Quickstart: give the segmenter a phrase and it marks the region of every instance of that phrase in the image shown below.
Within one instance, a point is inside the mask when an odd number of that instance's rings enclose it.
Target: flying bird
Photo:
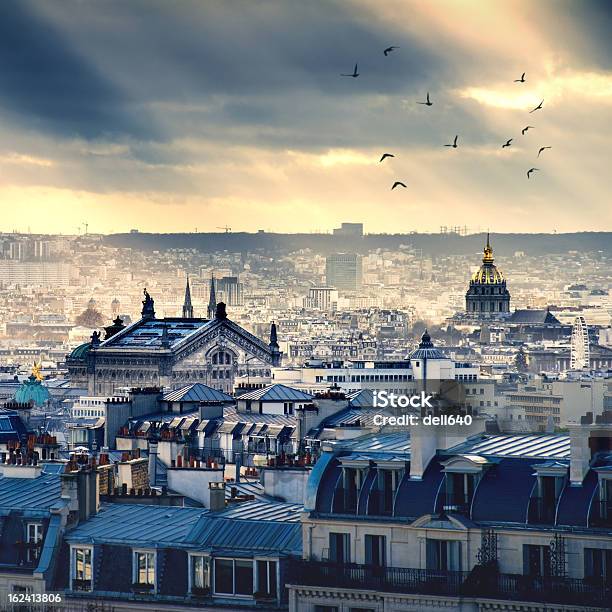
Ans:
[[[457,148],[457,142],[458,136],[456,135],[452,144],[445,144],[444,146],[448,147]]]
[[[522,135],[526,135],[524,134],[529,130],[527,129],[531,129],[535,126],[527,126],[521,131]]]
[[[400,181],[396,181],[393,183],[393,187],[392,185],[391,190],[393,190],[397,187],[400,186],[404,188],[408,187],[402,182]]]
[[[519,79],[515,79],[514,82],[518,82],[523,83],[525,82],[525,72],[523,72],[521,78]]]
[[[543,104],[544,100],[542,100],[539,105],[530,111],[528,112],[531,113],[532,113],[536,111],[537,110],[542,109]]]
[[[417,104],[432,106],[433,104],[430,100],[429,92],[427,92],[426,102],[417,102]]]
[[[541,147],[539,150],[537,157],[539,157],[542,152],[547,149],[551,149],[553,147],[549,146],[543,146],[545,147]]]
[[[387,158],[394,158],[395,156],[395,155],[388,153],[384,153],[381,158],[380,157],[379,163],[383,161]]]
[[[534,167],[527,171],[527,176],[528,180],[530,178],[530,174],[535,171],[539,171],[539,169]]]
[[[358,64],[355,64],[354,70],[353,73],[349,74],[341,74],[340,76],[348,77],[352,77],[355,78],[359,76],[358,69]]]
[[[503,147],[501,148],[510,147],[512,142],[513,138],[507,140],[507,142],[501,146]]]
[[[386,48],[383,52],[385,56],[388,56],[391,52],[400,47],[395,46],[391,46],[387,48]]]

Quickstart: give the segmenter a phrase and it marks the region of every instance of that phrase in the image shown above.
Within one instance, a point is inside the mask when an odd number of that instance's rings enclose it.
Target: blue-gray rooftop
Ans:
[[[49,513],[50,508],[62,507],[60,474],[43,471],[40,476],[33,478],[0,477],[0,516],[5,516],[15,511]],[[23,469],[31,469],[27,467]]]
[[[141,320],[128,327],[101,344],[100,348],[162,348],[162,335],[166,329],[170,347],[174,347],[189,336],[214,323],[205,319],[147,319]]]
[[[201,383],[194,383],[172,391],[165,394],[162,399],[167,402],[203,402],[226,403],[232,403],[236,400],[231,396],[223,392],[210,387]]]
[[[568,459],[570,455],[570,440],[568,435],[524,434],[526,435],[482,435],[476,436],[459,445],[447,450],[444,454],[474,454],[486,456],[511,457],[527,457],[553,459]]]
[[[250,400],[276,402],[308,402],[314,400],[313,396],[309,394],[282,384],[274,384],[239,396],[238,400]]]

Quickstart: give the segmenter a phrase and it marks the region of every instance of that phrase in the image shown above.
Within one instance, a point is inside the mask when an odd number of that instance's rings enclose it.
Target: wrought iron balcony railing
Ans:
[[[308,586],[340,588],[398,593],[425,594],[464,597],[484,597],[503,600],[547,602],[570,605],[604,605],[612,596],[612,588],[602,583],[598,584],[591,581],[562,577],[540,577],[498,573],[494,565],[488,567],[477,565],[471,572],[389,567],[378,567],[355,564],[340,564],[329,562],[300,560],[290,563],[288,584]]]

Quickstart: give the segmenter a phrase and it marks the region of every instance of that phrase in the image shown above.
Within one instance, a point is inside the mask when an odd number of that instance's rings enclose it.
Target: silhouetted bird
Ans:
[[[458,136],[456,135],[452,144],[445,144],[444,146],[448,147],[457,148],[457,142]]]
[[[395,181],[392,187],[391,186],[391,190],[393,190],[397,187],[400,186],[404,188],[406,188],[406,186],[403,182],[399,181]]]
[[[433,104],[430,100],[429,92],[427,92],[426,102],[417,102],[417,104],[432,106]]]
[[[352,77],[355,78],[359,76],[358,69],[358,64],[355,64],[354,70],[353,73],[349,74],[341,74],[340,76],[348,77]]]
[[[506,143],[502,145],[502,148],[509,147],[510,147],[513,139],[512,138],[508,140],[507,141]]]
[[[528,180],[530,178],[530,174],[535,171],[539,171],[539,169],[534,167],[534,168],[529,169],[527,172],[527,176]]]
[[[532,113],[536,111],[537,110],[542,109],[543,104],[544,100],[542,100],[539,105],[530,111],[528,112],[531,113]]]
[[[545,147],[541,147],[539,150],[537,157],[539,157],[542,152],[547,149],[551,149],[553,147],[549,146],[543,146]]]
[[[394,158],[395,156],[395,155],[388,153],[384,153],[381,158],[380,157],[379,163],[383,161],[387,158]]]
[[[522,78],[514,80],[514,82],[519,82],[524,83],[525,81],[525,75],[526,73],[524,72],[521,77]]]
[[[535,126],[526,126],[521,132],[523,136],[527,131],[529,130],[527,129],[531,129]]]
[[[390,46],[383,51],[384,55],[386,56],[394,50],[398,48],[400,48],[396,46]]]

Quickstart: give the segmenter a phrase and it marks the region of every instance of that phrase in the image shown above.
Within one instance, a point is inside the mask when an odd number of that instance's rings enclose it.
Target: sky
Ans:
[[[136,229],[155,232],[216,231],[329,231],[344,221],[365,223],[366,232],[438,231],[441,225],[468,227],[468,231],[533,232],[612,230],[612,3],[602,0],[470,0],[278,0],[116,0],[2,0],[0,14],[0,231],[73,234],[84,231],[106,233]],[[359,63],[358,78],[341,77]],[[429,91],[433,106],[419,105]],[[391,45],[399,47],[385,57],[382,50]],[[458,134],[458,147],[445,147]],[[379,163],[384,151],[396,156]],[[396,179],[407,184],[392,191]],[[543,99],[543,109],[529,113]],[[537,157],[540,146],[552,146]],[[515,83],[525,71],[525,83]],[[527,178],[531,166],[539,169]]]

